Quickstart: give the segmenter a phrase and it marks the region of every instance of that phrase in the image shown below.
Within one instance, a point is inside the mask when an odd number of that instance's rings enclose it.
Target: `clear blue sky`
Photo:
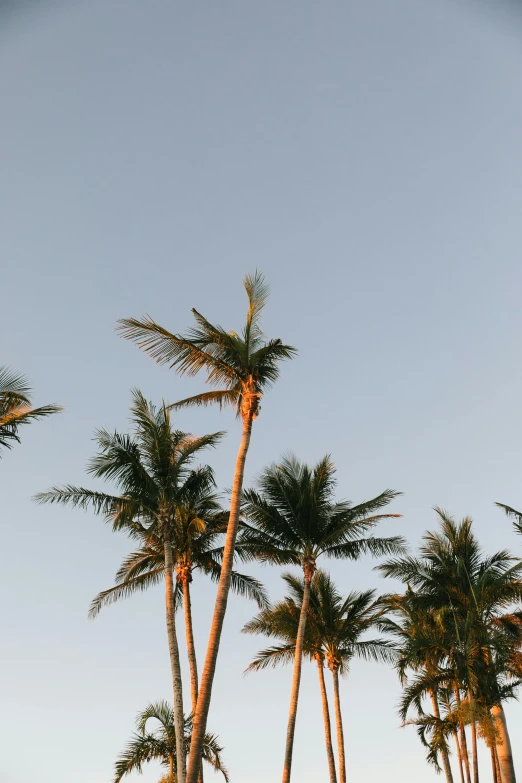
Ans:
[[[521,324],[522,57],[520,19],[499,3],[434,0],[363,0],[348,2],[210,0],[186,3],[155,0],[34,3],[17,14],[4,3],[0,39],[0,170],[2,258],[2,361],[30,376],[38,402],[61,402],[67,412],[24,431],[24,444],[2,458],[2,498],[0,783],[109,783],[113,762],[132,730],[135,713],[149,701],[170,695],[161,589],[106,610],[93,624],[86,618],[92,595],[109,585],[128,544],[90,514],[35,506],[30,496],[56,483],[86,483],[84,465],[93,452],[92,433],[97,426],[126,428],[130,387],[139,386],[150,398],[175,400],[202,387],[159,367],[113,332],[117,318],[148,313],[174,331],[189,325],[191,305],[230,329],[239,326],[246,306],[240,277],[255,267],[263,268],[274,290],[265,318],[266,332],[298,346],[301,353],[266,400],[255,430],[246,474],[249,482],[262,466],[290,448],[307,461],[331,452],[338,466],[339,495],[359,502],[390,486],[406,493],[394,506],[405,518],[385,528],[416,541],[435,521],[433,504],[473,517],[485,549],[522,547],[493,501],[522,506]],[[234,783],[264,783],[280,776],[291,670],[241,677],[261,641],[238,634],[255,607],[233,598],[226,623],[209,726],[221,736]],[[434,781],[414,732],[399,729],[395,709],[400,690],[392,670],[358,663],[342,689],[350,780]],[[305,667],[294,767],[295,783],[311,783],[327,777],[316,672]],[[211,459],[223,488],[230,484],[239,433],[233,414],[214,412],[180,414],[179,425],[198,434],[225,427],[230,435]],[[386,586],[367,561],[330,567],[343,590]],[[196,579],[194,589],[197,643],[201,661],[215,589]],[[508,708],[516,751],[522,728],[522,704]],[[274,598],[282,593],[277,569],[259,570]],[[159,775],[152,767],[141,780],[152,783]]]

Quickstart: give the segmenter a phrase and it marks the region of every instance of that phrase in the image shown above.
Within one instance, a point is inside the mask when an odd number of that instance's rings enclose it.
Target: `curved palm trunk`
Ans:
[[[201,762],[203,744],[206,727],[218,652],[229,592],[239,518],[245,463],[250,441],[253,417],[258,398],[252,400],[251,407],[244,417],[242,437],[237,457],[231,496],[230,514],[227,530],[223,559],[205,660],[194,719],[186,783],[197,783]]]
[[[285,751],[283,774],[282,779],[283,783],[289,783],[290,779],[295,728],[301,674],[304,638],[310,595],[310,588],[311,574],[305,574],[303,596],[297,633],[296,637],[293,676],[290,703]]]
[[[177,783],[185,783],[186,777],[186,763],[184,729],[184,721],[181,672],[178,643],[176,634],[173,573],[173,558],[171,544],[166,539],[164,544],[165,562],[166,608],[167,629],[173,687],[173,698],[174,724],[176,735],[176,777]]]
[[[458,736],[458,734],[455,730],[454,736],[457,754],[458,766],[460,777],[461,783],[465,783],[464,773],[463,769],[463,765],[462,754]]]
[[[492,713],[499,735],[501,743],[497,745],[497,750],[502,780],[502,783],[516,783],[516,779],[512,753],[510,739],[504,711],[502,705],[495,705],[492,709]]]
[[[345,754],[344,737],[342,719],[340,704],[338,667],[336,667],[332,670],[334,689],[334,700],[336,719],[337,738],[339,763],[339,779],[340,783],[346,783],[346,773]]]
[[[329,708],[324,676],[323,662],[319,656],[316,659],[320,684],[325,734],[326,747],[328,762],[330,779],[330,783],[337,783],[337,779],[332,741]]]
[[[449,755],[446,747],[444,747],[441,752],[443,767],[447,783],[453,783],[453,778],[450,761],[449,760]],[[440,719],[440,711],[437,696],[434,691],[430,691],[430,696],[432,703],[432,707],[435,718]]]
[[[473,783],[479,783],[478,755],[477,750],[477,730],[476,723],[474,720],[471,725],[472,733],[472,749],[473,771]]]

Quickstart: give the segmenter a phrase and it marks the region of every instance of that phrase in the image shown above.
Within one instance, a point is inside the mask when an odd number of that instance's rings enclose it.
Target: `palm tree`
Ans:
[[[64,410],[59,406],[52,404],[35,408],[31,408],[31,390],[24,376],[13,373],[8,367],[0,367],[0,448],[11,448],[14,441],[20,443],[19,428],[26,423]]]
[[[137,716],[136,723],[137,730],[115,763],[115,772],[114,783],[119,783],[124,776],[133,772],[141,773],[144,763],[155,760],[168,768],[168,774],[162,778],[162,783],[178,783],[177,772],[179,753],[172,707],[165,700],[151,704]],[[228,772],[222,761],[222,749],[215,735],[206,733],[204,740],[201,758],[216,771],[221,772],[227,783],[229,779]],[[184,720],[184,755],[188,754],[191,742],[192,726],[191,717]],[[156,728],[148,731],[148,724],[153,720],[157,722]]]
[[[281,643],[260,651],[245,672],[258,671],[268,667],[292,662],[295,657],[295,646],[301,610],[303,588],[302,581],[289,574],[283,574],[282,577],[289,589],[289,594],[284,600],[268,606],[264,609],[243,627],[242,632],[250,634],[262,634],[270,638],[280,639]],[[330,783],[338,783],[332,742],[330,714],[324,675],[324,655],[321,645],[321,641],[314,632],[313,622],[310,622],[311,608],[319,605],[319,597],[317,593],[317,581],[321,572],[316,572],[311,583],[309,616],[304,635],[303,648],[304,655],[315,661],[317,666],[321,697],[325,735],[326,750],[329,769]]]
[[[191,700],[193,714],[197,705],[199,682],[193,630],[190,587],[194,572],[198,571],[216,581],[220,580],[222,547],[218,545],[220,538],[225,534],[228,514],[221,511],[217,495],[197,486],[196,491],[179,506],[177,523],[171,530],[171,544],[176,574],[176,593],[178,600],[182,600],[184,610],[186,641],[191,684]],[[151,532],[143,546],[126,557],[116,575],[115,586],[99,593],[92,601],[89,616],[94,619],[103,607],[141,591],[160,582],[164,577],[164,553],[161,537]],[[231,576],[231,590],[255,601],[261,609],[268,604],[266,593],[260,582],[251,576],[242,574],[234,570]]]
[[[408,710],[413,701],[417,708],[418,718],[414,721],[407,721],[417,726],[421,740],[428,749],[428,760],[439,770],[438,757],[440,752],[447,783],[453,783],[453,778],[445,732],[450,723],[447,719],[444,726],[441,716],[440,700],[447,704],[449,699],[443,687],[448,684],[441,678],[441,661],[445,658],[447,650],[442,629],[434,613],[419,610],[415,604],[415,594],[409,588],[404,595],[382,596],[381,601],[382,605],[397,617],[385,616],[380,620],[379,627],[392,636],[396,645],[397,656],[395,665],[401,684],[406,687],[409,669],[421,677],[427,686],[421,692],[429,696],[432,706],[433,715],[429,718],[423,711],[419,697],[418,678],[414,683],[413,687],[407,690],[401,704],[400,714],[403,721],[406,721]],[[459,760],[459,769],[462,783],[464,783],[461,752],[457,732],[453,731]],[[427,732],[433,736],[429,742],[426,738]]]
[[[210,405],[233,406],[244,424],[236,463],[231,495],[230,512],[221,572],[194,721],[193,740],[188,769],[187,783],[196,783],[198,775],[198,761],[205,732],[222,629],[227,606],[239,519],[245,462],[250,442],[253,421],[259,414],[262,395],[279,377],[279,361],[293,358],[297,350],[278,339],[266,340],[260,326],[260,318],[269,294],[269,288],[260,272],[245,276],[243,283],[248,297],[249,305],[245,324],[240,334],[212,324],[197,311],[192,309],[196,324],[185,336],[171,333],[146,316],[143,320],[125,319],[118,322],[122,336],[134,342],[160,364],[167,364],[181,374],[196,375],[201,369],[207,372],[207,381],[214,389],[180,401],[176,407]]]
[[[522,597],[522,562],[504,550],[485,558],[473,533],[471,519],[466,518],[459,524],[443,511],[437,508],[442,532],[425,534],[419,557],[402,558],[384,564],[379,568],[385,575],[400,579],[414,590],[419,611],[434,611],[446,633],[446,667],[453,674],[458,712],[467,711],[472,733],[475,782],[478,777],[476,750],[477,724],[484,709],[490,712],[496,721],[501,743],[497,747],[504,783],[512,783],[516,780],[502,702],[513,696],[520,681],[520,619],[522,614],[511,609]]]
[[[281,462],[270,466],[263,471],[258,482],[258,490],[244,491],[243,511],[248,521],[240,533],[241,557],[281,565],[296,565],[302,567],[304,578],[304,591],[295,649],[294,666],[283,773],[283,783],[290,781],[291,765],[304,639],[310,595],[310,586],[318,558],[322,556],[340,559],[357,559],[364,553],[375,555],[403,552],[404,542],[400,537],[378,538],[365,535],[383,519],[401,516],[397,514],[374,514],[392,501],[398,493],[388,490],[372,500],[353,506],[347,501],[334,502],[334,493],[336,481],[334,466],[328,454],[313,467],[301,463],[293,456],[284,457]]]
[[[180,522],[180,512],[191,498],[207,491],[213,484],[212,471],[207,467],[192,470],[192,463],[201,450],[217,444],[223,433],[216,433],[197,438],[172,428],[170,410],[164,403],[159,409],[147,402],[140,392],[134,390],[130,417],[134,426],[134,437],[99,429],[95,435],[100,451],[91,461],[88,472],[96,478],[115,481],[121,494],[113,495],[69,485],[36,495],[37,502],[57,503],[85,508],[91,507],[111,522],[114,530],[124,530],[133,538],[147,545],[155,540],[163,548],[163,564],[166,592],[166,620],[173,685],[174,711],[178,749],[178,783],[185,783],[185,755],[182,751],[184,723],[181,671],[175,621],[175,605],[173,575],[174,565],[172,540]],[[202,527],[203,522],[199,521],[197,526]]]
[[[394,648],[385,639],[361,639],[369,629],[375,626],[383,611],[379,603],[375,601],[375,591],[353,592],[343,599],[329,575],[322,571],[316,571],[310,583],[310,596],[303,648],[304,654],[317,660],[322,691],[324,686],[322,661],[326,661],[333,678],[339,764],[339,778],[342,783],[346,781],[345,749],[339,689],[339,675],[347,675],[353,657],[385,661],[393,660]],[[287,598],[259,614],[242,629],[246,633],[262,633],[267,636],[283,639],[283,644],[260,651],[247,670],[258,670],[270,665],[289,661],[295,655],[296,641],[306,585],[306,581],[285,573],[283,577],[288,586],[290,594]],[[330,767],[330,779],[335,781],[335,768]],[[328,749],[329,718],[325,728]]]

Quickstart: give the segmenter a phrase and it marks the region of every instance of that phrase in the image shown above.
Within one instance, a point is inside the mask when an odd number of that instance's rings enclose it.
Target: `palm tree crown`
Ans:
[[[259,478],[257,490],[251,489],[243,492],[243,512],[249,522],[243,528],[239,538],[240,556],[245,559],[255,559],[280,565],[300,565],[309,580],[316,569],[316,561],[321,555],[339,559],[356,559],[364,553],[375,555],[401,552],[405,546],[402,537],[377,538],[365,535],[382,520],[402,516],[394,513],[374,514],[400,493],[388,490],[371,500],[354,506],[347,501],[334,501],[336,481],[334,466],[328,454],[311,468],[290,455],[265,469]]]
[[[176,403],[176,407],[196,405],[218,404],[222,407],[229,404],[235,407],[238,416],[258,415],[260,399],[265,389],[274,383],[279,375],[278,363],[283,360],[292,359],[297,350],[278,339],[266,340],[260,326],[260,317],[269,295],[269,288],[260,271],[244,277],[244,284],[249,303],[245,325],[239,334],[212,324],[195,309],[191,309],[197,323],[184,335],[174,334],[161,327],[148,316],[141,319],[120,319],[119,330],[123,337],[134,342],[160,364],[167,364],[179,373],[194,376],[201,370],[207,371],[207,384],[219,389],[196,395]]]
[[[11,448],[14,442],[20,442],[19,429],[23,424],[62,411],[61,407],[54,404],[33,408],[31,406],[31,390],[25,378],[13,372],[6,367],[0,367],[0,448]]]

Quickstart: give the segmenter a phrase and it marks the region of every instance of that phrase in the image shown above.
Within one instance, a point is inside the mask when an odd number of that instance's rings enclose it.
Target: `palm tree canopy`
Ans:
[[[313,576],[310,586],[310,600],[305,631],[304,652],[308,657],[324,659],[331,668],[336,668],[342,674],[347,674],[352,657],[388,661],[393,659],[395,649],[388,641],[380,638],[368,639],[361,638],[376,625],[383,612],[382,606],[375,599],[375,591],[353,592],[343,598],[329,575],[319,569]],[[289,593],[284,599],[263,610],[243,627],[242,633],[260,634],[281,640],[280,644],[260,651],[246,671],[256,671],[267,667],[290,662],[293,658],[301,608],[304,592],[304,579],[290,574],[284,574],[282,578],[286,583]]]
[[[290,455],[284,457],[279,464],[273,464],[263,471],[258,481],[258,489],[246,490],[243,494],[243,513],[249,522],[243,528],[238,539],[238,553],[244,560],[255,559],[280,565],[300,565],[314,572],[316,559],[321,555],[334,558],[358,559],[363,553],[378,555],[403,552],[405,544],[403,537],[379,538],[367,535],[381,520],[402,516],[394,513],[376,513],[391,502],[399,493],[388,489],[372,500],[353,506],[349,501],[335,502],[334,495],[336,483],[335,468],[328,454],[312,468]]]
[[[283,343],[280,339],[266,340],[260,326],[261,314],[268,298],[269,288],[261,272],[245,276],[243,281],[248,299],[248,309],[245,324],[239,334],[212,324],[196,310],[191,309],[196,322],[186,335],[174,334],[159,326],[149,315],[141,319],[123,319],[119,321],[119,330],[123,337],[134,342],[160,364],[166,364],[182,375],[194,376],[204,369],[207,374],[207,383],[215,389],[177,402],[175,407],[214,404],[235,406],[238,417],[250,410],[255,416],[259,411],[259,401],[264,391],[277,380],[279,373],[278,362],[295,357],[296,349]]]
[[[54,404],[33,408],[31,406],[31,390],[25,377],[15,373],[5,366],[0,368],[0,448],[11,448],[14,442],[20,442],[19,429],[23,424],[62,411],[61,407]]]
[[[127,745],[116,761],[114,783],[119,783],[124,776],[133,772],[141,773],[143,765],[147,762],[154,760],[159,761],[163,766],[176,768],[176,742],[173,709],[165,700],[150,704],[138,715],[136,721],[136,731]],[[216,735],[207,732],[204,739],[202,757],[214,770],[221,772],[224,778],[228,783],[229,779],[228,772],[222,761],[222,749]],[[186,753],[188,754],[190,747],[192,728],[192,718],[188,716],[185,720],[185,735]],[[150,721],[156,722],[155,728],[150,728]]]
[[[425,667],[410,686],[404,706],[416,699],[419,710],[422,693],[446,682],[452,682],[472,694],[475,701],[482,701],[491,706],[512,695],[517,687],[522,670],[520,650],[522,613],[514,607],[522,598],[522,562],[503,550],[485,557],[473,532],[471,519],[467,518],[458,524],[444,511],[436,509],[440,522],[440,532],[426,532],[418,557],[397,558],[381,565],[379,569],[384,575],[399,579],[409,587],[405,598],[396,600],[395,608],[404,617],[392,632],[405,638],[410,634],[416,637],[406,645],[402,666],[415,668],[415,659]]]
[[[99,448],[98,454],[90,461],[88,472],[95,477],[113,481],[122,494],[113,494],[67,485],[36,496],[37,502],[56,503],[94,509],[95,513],[103,515],[115,530],[124,530],[141,545],[126,558],[116,575],[116,586],[97,595],[91,606],[90,615],[95,616],[102,607],[162,581],[164,577],[164,537],[168,536],[177,568],[191,571],[197,568],[215,581],[219,579],[222,548],[220,540],[226,532],[228,515],[221,507],[212,469],[208,466],[193,467],[193,461],[203,449],[217,445],[223,433],[194,437],[172,427],[170,408],[164,404],[158,408],[147,402],[140,392],[135,389],[131,411],[134,436],[98,430],[96,436]],[[252,598],[262,607],[267,599],[261,583],[252,577],[233,572],[232,587],[236,592]],[[177,591],[177,599],[181,601],[181,592]]]

